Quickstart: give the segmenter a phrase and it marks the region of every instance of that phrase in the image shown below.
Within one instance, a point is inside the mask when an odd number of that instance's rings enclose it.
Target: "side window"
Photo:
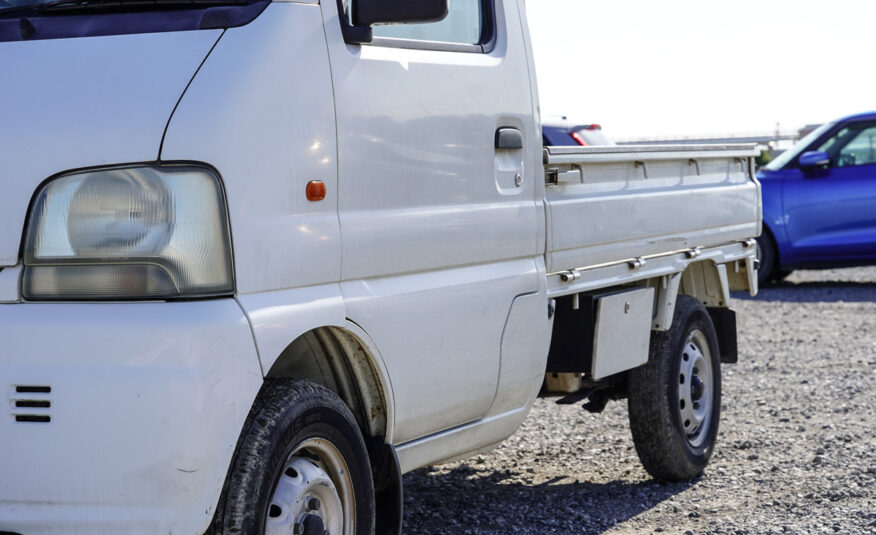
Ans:
[[[836,148],[840,140],[847,139],[849,134],[849,128],[843,128],[836,133],[821,144],[816,150],[821,151],[827,152],[833,155],[836,151]]]
[[[876,125],[862,130],[846,145],[840,150],[837,162],[837,167],[854,166],[876,164]]]
[[[818,149],[830,153],[832,167],[847,167],[876,164],[876,125],[853,125],[842,129],[822,144]]]
[[[387,25],[373,26],[373,37],[470,45],[482,44],[484,33],[484,0],[449,0],[449,9],[447,17],[440,22],[421,24]]]

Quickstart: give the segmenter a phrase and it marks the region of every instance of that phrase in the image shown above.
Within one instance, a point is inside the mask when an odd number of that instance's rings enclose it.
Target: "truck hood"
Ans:
[[[163,133],[171,113],[190,80],[221,34],[221,30],[192,31],[0,43],[0,72],[4,73],[0,103],[0,257],[0,267],[17,264],[25,220],[32,197],[39,185],[53,175],[76,168],[157,160]]]

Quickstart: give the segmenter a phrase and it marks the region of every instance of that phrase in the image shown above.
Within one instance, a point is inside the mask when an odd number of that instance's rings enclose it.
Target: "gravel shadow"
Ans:
[[[460,533],[465,534],[553,533],[599,534],[648,510],[696,485],[699,479],[685,482],[631,481],[615,481],[600,483],[581,481],[567,477],[557,477],[535,484],[520,479],[527,474],[514,470],[498,470],[481,469],[464,464],[451,469],[424,468],[405,475],[405,501],[404,534]]]

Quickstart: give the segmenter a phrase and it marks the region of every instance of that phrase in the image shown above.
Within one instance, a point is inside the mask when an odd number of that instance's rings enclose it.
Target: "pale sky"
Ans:
[[[612,139],[719,134],[767,133],[775,130],[778,121],[783,131],[792,131],[808,123],[820,123],[853,113],[876,110],[876,0],[793,1],[789,0],[694,1],[600,0],[527,0],[527,12],[532,38],[543,115],[567,115],[576,122],[601,124],[606,135]]]

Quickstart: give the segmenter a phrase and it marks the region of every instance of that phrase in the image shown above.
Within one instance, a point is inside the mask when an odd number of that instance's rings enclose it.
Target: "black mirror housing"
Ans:
[[[437,22],[445,18],[448,13],[448,0],[351,0],[353,22],[354,26],[370,26],[376,24],[404,24]]]

